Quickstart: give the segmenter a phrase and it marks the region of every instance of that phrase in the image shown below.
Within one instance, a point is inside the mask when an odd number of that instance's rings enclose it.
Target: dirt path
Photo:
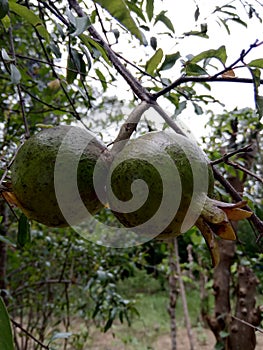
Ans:
[[[94,336],[92,344],[89,349],[94,350],[132,350],[136,349],[151,350],[168,350],[171,348],[171,344],[170,335],[166,334],[158,336],[156,340],[151,344],[147,344],[147,347],[140,347],[140,344],[137,345],[125,344],[119,339],[110,331],[105,334],[101,333],[97,333],[92,336]],[[211,331],[207,329],[193,329],[193,333],[195,341],[196,346],[195,350],[213,350],[215,343],[215,339]],[[189,350],[190,348],[188,339],[186,329],[180,328],[177,333],[177,350]],[[258,332],[257,337],[257,345],[255,350],[263,350],[263,334]]]

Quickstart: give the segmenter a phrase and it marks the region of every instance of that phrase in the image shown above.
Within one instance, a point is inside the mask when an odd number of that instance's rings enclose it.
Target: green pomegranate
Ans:
[[[94,167],[98,163],[97,176],[97,188],[100,192],[101,200],[105,195],[105,181],[107,170],[106,162],[102,161],[98,162],[98,159],[106,159],[108,154],[106,146],[87,131],[78,127],[68,126],[60,126],[46,129],[31,137],[25,142],[19,150],[13,163],[11,169],[12,192],[16,199],[17,203],[22,210],[29,218],[39,222],[48,226],[59,227],[69,226],[67,225],[77,223],[85,218],[87,211],[91,214],[98,212],[103,206],[94,188],[93,177]],[[83,210],[83,205],[86,210]]]
[[[161,238],[168,237],[182,233],[193,225],[200,215],[208,194],[213,191],[213,175],[207,160],[200,148],[186,137],[172,132],[160,131],[158,132],[151,132],[129,142],[115,158],[111,166],[107,187],[109,204],[114,214],[123,225],[141,233],[148,233]]]

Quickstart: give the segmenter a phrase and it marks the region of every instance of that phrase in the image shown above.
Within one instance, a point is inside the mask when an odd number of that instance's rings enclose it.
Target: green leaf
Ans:
[[[202,60],[209,58],[215,58],[217,59],[224,64],[225,64],[227,58],[226,49],[224,45],[222,46],[220,46],[217,50],[213,49],[208,50],[204,51],[197,55],[192,58],[191,61],[192,63],[196,63]]]
[[[256,98],[256,105],[259,116],[260,120],[263,115],[263,96],[257,95]]]
[[[84,32],[91,24],[89,17],[85,16],[86,17],[76,17],[75,20],[75,30],[74,32],[70,34],[72,37],[78,36]]]
[[[98,54],[103,57],[103,58],[107,63],[107,64],[111,66],[112,65],[108,57],[106,52],[102,46],[85,34],[80,34],[79,37],[83,43],[88,49],[92,56],[93,57],[94,57],[95,49]],[[99,56],[95,57],[98,58],[98,57]]]
[[[107,84],[106,79],[102,72],[98,69],[95,69],[95,71],[100,81],[103,88],[103,91],[106,91],[107,87]]]
[[[18,247],[22,248],[31,240],[30,229],[30,225],[27,217],[22,213],[19,219],[18,223],[18,227],[17,242]]]
[[[157,46],[157,41],[156,37],[151,37],[150,40],[150,44],[153,49],[156,50]]]
[[[87,66],[88,70],[90,70],[92,65],[91,58],[89,52],[85,46],[81,44],[80,43],[80,48],[81,48],[87,60]]]
[[[19,84],[21,79],[21,74],[17,67],[13,64],[11,62],[10,66],[11,76],[11,82],[15,85]]]
[[[162,49],[158,49],[154,54],[147,62],[145,67],[148,74],[149,73],[150,75],[154,75],[153,74],[157,68],[161,61],[163,57],[163,51]]]
[[[203,110],[201,106],[200,106],[194,102],[193,103],[195,114],[200,115],[204,114],[203,113]]]
[[[131,2],[127,2],[127,5],[130,10],[137,14],[137,16],[141,18],[145,23],[146,21],[146,20],[143,13],[142,9],[138,7],[135,3]]]
[[[5,17],[1,19],[1,21],[5,30],[7,31],[10,27],[11,23],[10,17],[7,15]]]
[[[261,83],[260,79],[261,75],[261,73],[260,69],[256,68],[255,69],[251,69],[251,74],[252,72],[255,88],[256,88],[256,92],[258,92],[258,87],[259,87]]]
[[[221,338],[225,338],[229,336],[229,332],[224,331],[220,331],[220,333],[219,333]]]
[[[146,11],[149,21],[151,21],[153,17],[154,9],[154,0],[147,0],[146,3]]]
[[[207,34],[207,29],[208,31],[207,25],[208,24],[204,23],[200,25],[200,31],[198,31],[196,30],[184,33],[185,36],[199,36],[205,38],[209,38]]]
[[[159,71],[170,69],[181,56],[179,52],[176,52],[176,53],[165,55],[165,57],[164,61],[159,69]]]
[[[45,27],[44,26],[41,20],[34,12],[30,10],[26,7],[18,4],[12,1],[9,1],[9,6],[11,11],[15,13],[21,17],[33,26],[35,27],[35,28],[42,37],[47,41],[49,41],[49,34]]]
[[[263,58],[259,59],[252,60],[249,64],[249,66],[259,68],[263,68]]]
[[[79,72],[81,72],[81,66],[80,55],[78,51],[74,49],[70,49],[67,60],[67,69],[66,80],[68,84],[72,84],[76,78]]]
[[[185,67],[186,75],[190,76],[194,76],[207,75],[207,73],[203,68],[196,64],[189,62],[188,61],[185,65]]]
[[[9,5],[8,0],[0,0],[0,19],[4,18],[8,13],[9,9]]]
[[[174,118],[178,116],[187,106],[187,105],[186,101],[183,101],[178,104],[178,108],[176,108],[174,113],[173,116]]]
[[[173,25],[171,21],[165,14],[167,11],[161,11],[156,17],[155,21],[154,25],[155,24],[159,21],[161,21],[164,25],[165,23],[166,27],[174,33],[174,29]]]
[[[2,298],[0,296],[0,349],[3,350],[14,350],[13,336],[9,317],[8,313]]]
[[[105,9],[117,20],[132,34],[138,39],[139,39],[141,43],[144,43],[144,41],[141,33],[135,22],[132,17],[131,17],[129,8],[128,8],[125,0],[95,0],[95,2]]]

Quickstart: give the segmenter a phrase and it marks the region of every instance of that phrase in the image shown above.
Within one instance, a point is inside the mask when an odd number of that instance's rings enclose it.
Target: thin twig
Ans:
[[[91,24],[88,28],[89,32],[92,36],[106,51],[111,62],[115,68],[121,75],[129,85],[136,96],[137,96],[143,101],[150,103],[153,101],[152,94],[145,89],[137,79],[133,77],[133,76],[119,60],[115,53],[107,43],[103,39],[94,27]],[[82,17],[86,16],[84,12],[77,1],[78,0],[68,0],[70,7],[74,9],[78,15],[78,16]]]
[[[22,116],[25,129],[25,134],[24,134],[26,139],[30,137],[30,133],[28,124],[26,116],[25,108],[24,99],[22,95],[22,92],[20,83],[19,82],[16,86],[20,104],[21,108]],[[16,55],[15,51],[13,35],[12,26],[10,26],[9,29],[10,48],[13,60],[14,60],[14,64],[17,65],[16,59]]]
[[[15,320],[11,319],[11,321],[14,326],[18,328],[29,337],[32,339],[39,345],[43,348],[48,350],[50,349],[49,346],[44,345],[41,341],[40,341],[24,328],[17,322]]]
[[[227,77],[201,76],[187,76],[183,75],[180,77],[172,83],[161,90],[154,94],[153,93],[153,98],[156,99],[161,96],[167,93],[180,85],[184,83],[191,82],[207,83],[216,82],[223,82],[244,83],[251,84],[253,83],[253,79],[249,78]],[[260,79],[260,83],[263,84],[263,79]]]
[[[40,45],[48,62],[52,64],[50,66],[52,70],[53,75],[57,80],[58,78],[61,83],[60,85],[69,103],[72,108],[74,117],[78,120],[81,120],[80,116],[75,107],[74,103],[68,93],[66,89],[62,83],[60,78],[53,67],[52,62],[48,54],[44,45],[43,46],[42,38],[39,34],[37,30],[36,29],[36,34],[40,43]]]
[[[156,100],[159,97],[172,90],[183,83],[190,82],[200,82],[200,83],[204,82],[208,83],[213,82],[225,82],[246,83],[250,83],[248,84],[254,83],[254,79],[249,78],[227,77],[223,77],[222,75],[226,72],[234,68],[239,62],[243,62],[244,58],[249,54],[251,50],[258,46],[262,44],[262,42],[258,43],[258,39],[254,44],[250,45],[249,49],[245,51],[245,50],[242,51],[238,59],[235,61],[230,65],[223,70],[211,76],[197,76],[199,77],[187,76],[183,75],[180,77],[175,81],[168,86],[154,94],[153,95]],[[261,78],[260,83],[263,83],[263,81]]]
[[[247,152],[251,152],[253,149],[251,144],[246,146],[233,151],[225,154],[220,158],[210,162],[211,165],[215,165],[220,163],[225,162],[231,157],[239,153]]]
[[[261,333],[263,333],[263,329],[253,325],[252,324],[245,321],[241,319],[236,317],[236,316],[231,315],[232,318],[252,328]]]
[[[253,177],[260,182],[263,183],[263,179],[261,177],[247,169],[241,165],[238,164],[229,160],[226,160],[225,163],[251,176],[252,177]]]

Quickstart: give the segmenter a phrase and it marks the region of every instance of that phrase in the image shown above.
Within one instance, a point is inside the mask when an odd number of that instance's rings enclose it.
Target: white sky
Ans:
[[[166,16],[170,18],[174,25],[176,37],[180,37],[182,33],[195,29],[194,27],[200,28],[200,23],[208,23],[208,31],[209,39],[205,39],[194,36],[189,36],[183,40],[179,40],[166,36],[157,36],[158,46],[162,48],[165,54],[173,53],[179,50],[182,56],[190,54],[195,55],[205,50],[218,48],[222,45],[225,45],[228,56],[227,65],[230,64],[238,58],[243,49],[247,50],[256,40],[263,41],[263,24],[256,19],[249,20],[243,8],[240,8],[241,18],[248,23],[248,28],[236,23],[228,23],[231,30],[231,35],[229,35],[224,28],[219,26],[216,22],[216,16],[210,16],[215,7],[226,3],[227,1],[196,0],[200,9],[201,15],[197,23],[194,20],[194,13],[196,8],[194,0],[185,0],[181,1],[167,0],[155,0],[156,13],[162,10],[167,10]],[[254,107],[254,103],[253,86],[249,84],[231,83],[225,83],[211,83],[212,90],[210,94],[225,104],[224,108],[230,111],[235,108]],[[194,134],[197,138],[204,133],[204,125],[208,118],[204,115],[198,116],[194,114],[194,110],[191,106],[185,110],[180,117],[184,122],[190,126]],[[130,60],[139,57],[143,59],[142,63],[146,62],[150,56],[154,54],[153,50],[146,48],[144,53],[149,54],[148,58],[143,53],[143,49],[136,50],[131,46],[127,46],[122,49],[124,56]],[[252,51],[246,59],[246,63],[256,58],[263,58],[263,45]],[[180,76],[180,62],[177,62],[179,66],[175,66],[173,70],[168,71],[168,77],[175,80]],[[173,108],[162,98],[157,100],[169,114],[173,114]],[[223,112],[223,108],[220,105],[210,104],[203,109],[212,109],[217,113]],[[247,69],[239,69],[236,75],[239,77],[251,77]],[[161,24],[158,27],[159,32],[167,31],[166,27]],[[122,96],[126,93],[122,89]],[[149,37],[155,33],[150,32]],[[201,91],[209,94],[207,90]],[[219,69],[223,68],[219,63]],[[261,93],[263,96],[263,89]]]

